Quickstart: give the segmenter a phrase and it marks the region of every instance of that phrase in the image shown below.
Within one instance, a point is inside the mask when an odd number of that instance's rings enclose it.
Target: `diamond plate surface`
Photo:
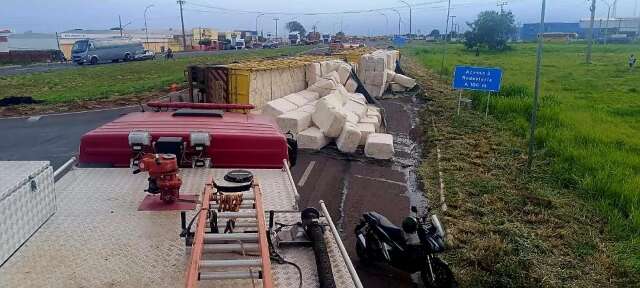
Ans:
[[[182,287],[188,255],[183,242],[178,236],[180,232],[179,212],[140,212],[136,209],[146,194],[142,191],[147,187],[146,174],[132,175],[130,169],[73,169],[56,184],[58,212],[21,248],[0,268],[0,287]],[[264,196],[265,210],[290,210],[295,208],[295,197],[286,174],[279,170],[257,170],[252,170],[261,185]],[[311,248],[294,248],[282,251],[284,258],[303,267],[304,287],[318,287],[313,253]],[[183,179],[181,193],[190,194],[201,193],[204,183],[210,175],[224,175],[227,170],[183,169],[179,172]],[[338,287],[353,287],[347,269],[328,230],[325,234]],[[298,274],[294,267],[273,264],[273,273],[277,287],[298,287]],[[250,280],[238,281],[201,281],[198,287],[253,287]],[[299,221],[296,214],[290,219],[277,219],[287,224]],[[260,281],[256,281],[255,287],[262,287]]]
[[[0,165],[0,198],[0,263],[4,262],[17,249],[55,212],[56,206],[53,178],[53,171],[48,162],[37,161],[29,162],[3,161]]]

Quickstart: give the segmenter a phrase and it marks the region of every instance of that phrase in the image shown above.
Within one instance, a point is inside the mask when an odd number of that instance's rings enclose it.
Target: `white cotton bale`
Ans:
[[[408,89],[409,89],[413,88],[416,84],[416,83],[415,79],[406,76],[401,74],[396,73],[390,70],[387,70],[386,75],[387,73],[387,81],[392,82],[394,82]]]
[[[345,123],[340,135],[336,140],[336,144],[338,149],[343,152],[348,153],[352,153],[356,151],[358,146],[359,146],[361,135],[360,131],[358,129],[357,124],[349,123]]]
[[[365,83],[370,85],[381,86],[387,82],[388,77],[386,72],[369,72],[371,73],[367,73]]]
[[[336,71],[338,75],[340,80],[340,84],[345,84],[349,78],[351,71],[351,67],[350,65],[346,63],[343,63],[339,65]]]
[[[361,137],[359,145],[365,145],[369,134],[377,133],[374,125],[370,123],[357,123],[357,127],[361,134]]]
[[[379,97],[383,95],[385,90],[386,90],[386,86],[380,86],[365,84],[365,88],[369,94],[373,97]]]
[[[337,83],[330,79],[324,79],[324,78],[319,80],[306,90],[313,92],[318,93],[320,98],[321,97],[325,96],[333,92],[336,88]]]
[[[345,88],[348,92],[353,93],[356,91],[357,87],[357,82],[355,80],[351,79],[350,79],[346,82],[345,87]]]
[[[407,89],[403,86],[394,82],[389,83],[389,85],[392,92],[397,93],[406,91]]]
[[[305,105],[311,101],[309,100],[299,93],[294,93],[283,97],[283,99],[285,99],[295,104],[296,106],[301,107]]]
[[[367,104],[368,111],[369,110],[373,110],[379,113],[381,112],[381,108],[376,106],[372,104]]]
[[[298,109],[299,107],[293,103],[283,98],[270,101],[262,108],[262,114],[267,116],[276,117],[282,114]]]
[[[311,126],[311,113],[299,110],[295,110],[280,115],[276,118],[276,122],[279,127],[281,132],[284,133],[290,132],[295,135]]]
[[[313,84],[317,82],[321,77],[321,68],[320,63],[309,63],[305,65],[305,74],[307,85],[311,86]]]
[[[315,127],[311,127],[300,132],[297,136],[298,148],[303,149],[308,149],[319,150],[325,146],[329,143],[329,138],[325,136],[319,128]]]
[[[336,92],[330,94],[321,98],[319,101],[324,100],[324,101],[328,101],[332,104],[330,105],[341,107],[345,104],[345,102],[342,95],[336,91]]]
[[[349,95],[349,99],[363,104],[367,105],[367,101],[365,96],[363,94],[359,93],[350,93]]]
[[[316,107],[315,106],[317,102],[318,101],[313,101],[299,108],[299,110],[309,113],[311,113],[315,112]]]
[[[381,123],[382,119],[382,116],[379,110],[369,109],[367,109],[366,116],[372,116],[377,118],[379,123]]]
[[[380,55],[374,58],[374,69],[372,69],[376,72],[383,72],[387,69],[386,60],[384,56]]]
[[[321,98],[316,105],[316,109],[312,115],[312,120],[315,125],[323,132],[325,136],[330,137],[338,137],[346,121],[346,116],[344,111],[341,105],[336,105],[335,101],[328,98]]]
[[[372,133],[367,136],[364,151],[366,156],[377,159],[391,159],[394,153],[393,136],[389,134],[377,133]]]
[[[346,122],[357,124],[359,122],[360,118],[354,113],[350,111],[345,111],[346,118]]]
[[[375,131],[380,131],[380,119],[374,116],[369,116],[367,115],[361,118],[360,117],[359,123],[368,123],[374,125],[375,129]]]
[[[339,74],[335,71],[332,71],[323,76],[323,79],[330,79],[334,81],[336,83],[340,84],[340,78]]]
[[[361,102],[352,100],[348,100],[344,106],[343,105],[344,110],[352,112],[358,116],[358,118],[362,118],[366,116],[367,112],[367,108],[366,104]]]
[[[320,98],[318,93],[316,92],[311,91],[307,90],[303,90],[296,93],[300,94],[303,97],[308,100],[308,102],[316,101]]]

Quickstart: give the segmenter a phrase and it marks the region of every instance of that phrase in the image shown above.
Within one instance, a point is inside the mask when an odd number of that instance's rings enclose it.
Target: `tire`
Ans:
[[[98,64],[98,58],[94,56],[94,57],[91,58],[90,63],[91,65],[95,65]]]
[[[85,63],[83,62],[76,62],[77,65],[82,65]]]
[[[457,288],[458,284],[452,272],[447,263],[436,257],[431,257],[431,265],[433,268],[433,273],[436,279],[432,279],[431,275],[429,270],[428,263],[425,263],[425,267],[421,270],[421,279],[423,282],[425,287],[432,288]]]
[[[131,57],[129,53],[126,53],[124,56],[123,61],[126,62],[130,61],[131,59]]]
[[[369,256],[367,250],[366,252],[366,248],[360,240],[356,240],[356,253],[358,257],[359,261],[362,265],[368,265],[372,263],[371,257]]]

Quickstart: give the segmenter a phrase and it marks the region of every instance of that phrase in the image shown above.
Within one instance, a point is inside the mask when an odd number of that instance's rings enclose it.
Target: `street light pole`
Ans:
[[[398,36],[402,35],[401,34],[401,15],[399,11],[395,9],[390,9],[397,13],[398,17]]]
[[[444,44],[443,55],[441,65],[440,73],[443,74],[444,74],[444,70],[446,58],[447,50],[447,40],[449,19],[451,10],[451,0],[448,1],[447,15],[445,29],[445,35]]]
[[[409,38],[411,38],[412,32],[412,6],[410,4],[403,0],[398,0],[401,2],[405,4],[409,9]]]
[[[535,134],[537,117],[538,103],[540,92],[541,68],[543,48],[543,38],[545,18],[546,0],[542,0],[541,17],[538,36],[538,42],[537,49],[535,82],[533,104],[531,118],[528,153],[527,168],[530,170],[532,166],[533,159],[535,146]]]
[[[255,27],[256,31],[256,35],[258,35],[258,23],[259,17],[263,16],[264,14],[265,16],[265,13],[261,13],[257,15],[256,18]]]
[[[591,15],[589,27],[589,32],[587,41],[588,41],[587,53],[586,54],[586,62],[587,64],[591,64],[592,56],[593,36],[593,29],[595,17],[596,5],[596,0],[592,0],[592,3],[590,9]]]
[[[612,5],[607,2],[604,3],[608,6],[608,10],[607,19],[605,25],[606,26],[605,29],[604,45],[607,45],[608,39],[607,40],[608,36],[609,24],[611,11]]]
[[[385,24],[384,34],[387,34],[388,32],[389,20],[387,15],[381,12],[379,12],[377,13],[385,17],[386,25]]]
[[[278,20],[281,20],[277,17],[272,19],[275,21],[275,41],[279,40],[278,39]]]
[[[144,22],[145,28],[146,40],[145,44],[148,46],[145,48],[149,49],[149,40],[147,24],[147,13],[150,8],[154,6],[153,4],[146,6],[146,7],[144,11]],[[121,38],[122,36],[122,29],[121,31]]]

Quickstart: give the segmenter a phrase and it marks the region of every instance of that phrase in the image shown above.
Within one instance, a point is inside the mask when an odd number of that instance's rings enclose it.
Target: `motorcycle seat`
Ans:
[[[377,221],[378,224],[381,229],[392,239],[396,241],[403,241],[403,235],[401,228],[400,228],[395,225],[384,216],[376,212],[369,212],[368,214]]]

